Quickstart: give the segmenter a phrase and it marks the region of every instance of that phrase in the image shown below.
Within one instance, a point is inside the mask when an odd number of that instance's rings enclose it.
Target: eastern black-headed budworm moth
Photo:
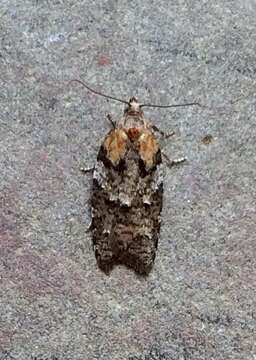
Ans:
[[[164,136],[162,132],[146,121],[142,110],[143,106],[160,107],[169,107],[193,105],[200,105],[195,103],[161,106],[146,104],[139,104],[136,98],[131,98],[128,102],[102,94],[90,88],[80,81],[76,80],[94,93],[120,101],[127,105],[122,118],[117,124],[112,121],[112,128],[105,137],[98,152],[97,161],[93,171],[93,180],[91,202],[92,224],[91,223],[93,245],[98,265],[105,273],[109,273],[115,264],[123,264],[130,268],[134,269],[136,273],[147,275],[151,270],[154,263],[159,237],[163,196],[163,172],[162,155],[159,143],[159,136]],[[179,162],[184,159],[174,162]]]

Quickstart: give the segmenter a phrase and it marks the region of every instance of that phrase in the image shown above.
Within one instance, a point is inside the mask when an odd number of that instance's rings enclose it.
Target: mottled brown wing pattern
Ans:
[[[161,153],[154,132],[148,129],[141,128],[137,131],[129,129],[118,128],[111,131],[106,137],[99,152],[93,176],[93,184],[91,204],[92,208],[92,235],[94,248],[98,266],[106,273],[110,272],[114,265],[123,264],[141,274],[148,274],[152,268],[156,253],[160,229],[160,216],[162,208],[163,188],[163,182]]]

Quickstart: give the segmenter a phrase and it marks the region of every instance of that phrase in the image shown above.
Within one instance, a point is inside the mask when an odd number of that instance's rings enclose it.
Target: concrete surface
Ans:
[[[256,1],[146,0],[141,2],[127,1],[1,0],[0,16],[0,169],[1,173],[0,254],[1,293],[0,318],[0,360],[73,360],[100,359],[104,360],[209,359],[256,360],[255,242],[256,222],[255,106],[256,48]],[[148,109],[145,114],[164,131],[176,130],[176,137],[167,142],[165,152],[171,157],[188,156],[188,164],[167,171],[161,239],[154,269],[147,279],[138,278],[133,272],[121,267],[116,268],[108,278],[97,269],[87,228],[90,222],[88,199],[90,195],[90,176],[79,173],[79,166],[92,166],[102,137],[108,131],[107,112],[118,118],[123,110],[123,106],[91,94],[77,84],[67,85],[68,80],[81,78],[99,90],[126,99],[135,94],[142,102],[167,103],[198,100],[208,108]]]

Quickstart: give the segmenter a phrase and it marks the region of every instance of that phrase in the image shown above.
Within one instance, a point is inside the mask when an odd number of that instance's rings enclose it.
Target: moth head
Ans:
[[[133,97],[129,99],[128,105],[125,110],[125,114],[130,115],[142,115],[143,113],[142,108],[141,110],[141,105],[135,97]]]

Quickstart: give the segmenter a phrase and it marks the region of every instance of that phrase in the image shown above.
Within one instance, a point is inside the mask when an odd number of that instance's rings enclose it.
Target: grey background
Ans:
[[[192,359],[256,360],[255,249],[256,189],[255,143],[256,11],[256,2],[252,0],[178,1],[159,0],[127,1],[2,0],[0,11],[0,202],[0,272],[1,276],[0,335],[0,359],[59,359],[112,359],[148,360],[163,359],[187,360]],[[186,155],[188,160],[185,165],[167,170],[161,239],[154,269],[148,278],[144,279],[119,266],[107,277],[97,269],[89,234],[86,230],[90,222],[89,201],[91,178],[78,172],[80,166],[93,166],[99,145],[109,128],[105,115],[110,112],[116,120],[122,115],[123,105],[95,96],[76,84],[68,85],[68,80],[81,78],[95,88],[127,100],[133,94],[142,101],[162,104],[198,100],[208,108],[204,109],[195,107],[165,110],[147,109],[146,116],[164,131],[176,130],[176,136],[166,143],[165,151],[171,159]],[[207,145],[202,140],[207,133],[213,136],[213,141]]]

